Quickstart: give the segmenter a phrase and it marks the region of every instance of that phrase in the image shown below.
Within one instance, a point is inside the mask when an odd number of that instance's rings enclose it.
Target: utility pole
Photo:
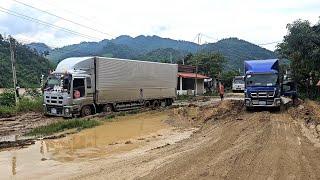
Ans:
[[[197,85],[197,81],[198,67],[198,58],[196,58],[196,69],[195,82],[194,81],[195,85],[194,96],[198,95],[197,94],[197,88],[198,90]],[[198,46],[199,44],[198,48],[198,52],[196,53],[199,53],[200,39],[201,33],[198,33],[198,39],[197,37],[198,41]]]
[[[17,106],[18,101],[18,97],[16,87],[17,83],[16,72],[15,66],[16,66],[15,56],[14,55],[16,46],[15,48],[15,41],[10,35],[9,38],[10,46],[11,60],[12,68],[13,84],[15,96],[15,101]]]

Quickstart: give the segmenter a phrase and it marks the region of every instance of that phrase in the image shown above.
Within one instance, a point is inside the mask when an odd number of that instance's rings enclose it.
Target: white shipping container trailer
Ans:
[[[107,112],[134,109],[143,106],[151,106],[156,107],[160,105],[171,105],[176,96],[177,76],[177,64],[171,64],[112,58],[98,57],[82,57],[78,58],[69,58],[60,62],[54,72],[50,74],[44,88],[44,108],[46,114],[51,115],[70,117],[80,114],[84,116],[103,111]]]

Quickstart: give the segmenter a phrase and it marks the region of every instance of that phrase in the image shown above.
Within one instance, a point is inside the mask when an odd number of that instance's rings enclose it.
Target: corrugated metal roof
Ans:
[[[187,78],[191,78],[204,79],[208,79],[209,77],[199,74],[194,73],[190,73],[178,72],[177,76],[180,77]]]

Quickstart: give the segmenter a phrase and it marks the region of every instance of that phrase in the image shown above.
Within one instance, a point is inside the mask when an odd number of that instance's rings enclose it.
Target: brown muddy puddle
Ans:
[[[48,166],[48,168],[63,163],[72,161],[73,162],[87,160],[91,160],[97,158],[102,158],[114,153],[129,151],[143,145],[148,142],[148,138],[153,138],[164,129],[170,128],[171,127],[163,122],[168,119],[168,112],[146,112],[140,114],[117,117],[113,119],[113,122],[106,122],[102,125],[91,129],[84,130],[78,133],[70,135],[62,139],[46,140],[37,141],[35,144],[23,149],[15,149],[0,152],[0,180],[2,176],[6,178],[14,177],[21,172],[31,171],[38,166]]]

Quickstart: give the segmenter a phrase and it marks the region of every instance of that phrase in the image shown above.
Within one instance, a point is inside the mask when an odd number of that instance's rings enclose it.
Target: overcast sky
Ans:
[[[201,43],[214,42],[220,39],[230,37],[237,37],[248,41],[257,44],[280,41],[287,32],[286,25],[298,19],[308,20],[312,23],[318,22],[320,14],[320,0],[249,0],[245,1],[241,0],[92,0],[88,1],[72,0],[16,0],[60,16],[86,26],[87,26],[104,33],[100,33],[71,23],[25,6],[18,3],[13,0],[0,0],[0,10],[8,9],[12,11],[38,19],[54,25],[66,28],[91,37],[87,38],[68,33],[61,30],[41,25],[12,16],[0,11],[0,34],[10,34],[26,43],[31,41],[42,42],[54,47],[77,43],[83,41],[98,41],[104,39],[111,39],[121,35],[129,35],[134,37],[140,35],[156,35],[169,38],[189,41],[193,41],[197,33],[202,33],[206,35],[202,37]],[[276,44],[272,44],[264,47],[273,50]]]

